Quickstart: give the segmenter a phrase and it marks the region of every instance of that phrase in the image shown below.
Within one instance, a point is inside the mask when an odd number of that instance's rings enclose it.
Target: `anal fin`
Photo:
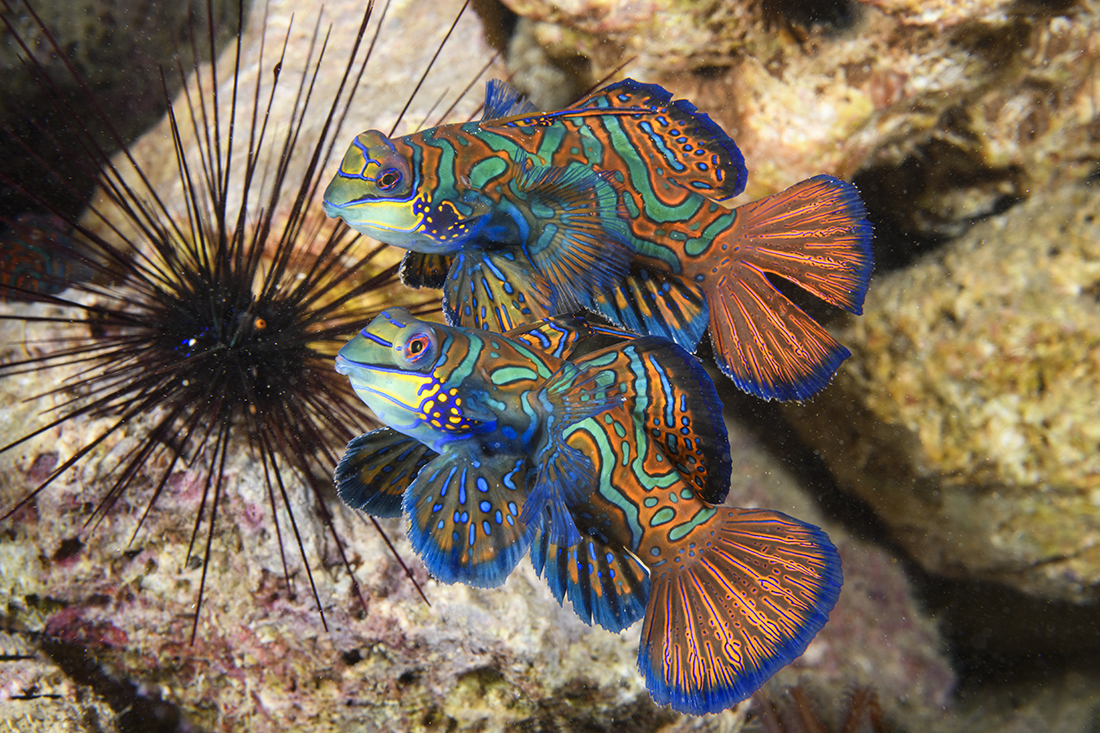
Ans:
[[[635,268],[615,287],[597,296],[593,302],[598,312],[615,322],[637,333],[664,337],[693,352],[706,329],[708,321],[708,309],[705,294],[700,286],[672,273],[663,274]]]
[[[611,546],[598,537],[588,536],[572,548],[564,548],[551,542],[549,532],[543,531],[535,538],[531,551],[532,564],[539,575],[545,577],[551,590],[559,602],[568,597],[579,617],[587,623],[595,623],[613,632],[619,632],[643,616],[649,593],[649,575],[643,564],[619,545]]]

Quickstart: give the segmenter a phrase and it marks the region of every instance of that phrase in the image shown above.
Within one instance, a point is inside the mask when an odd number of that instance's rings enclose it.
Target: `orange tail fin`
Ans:
[[[707,284],[711,334],[719,367],[745,391],[764,398],[803,399],[822,389],[850,352],[770,283],[765,273],[779,275],[832,304],[859,315],[872,270],[871,230],[862,201],[853,185],[825,175],[805,180],[780,193],[737,208],[737,221],[726,241],[722,241],[724,257],[713,270],[718,274]]]
[[[839,595],[842,580],[839,554],[823,531],[777,512],[718,507],[714,515],[682,542],[694,539],[687,551],[673,554],[680,561],[651,569],[649,597],[639,651],[639,667],[654,700],[682,712],[700,714],[720,711],[749,696],[777,671],[800,655],[825,622]]]

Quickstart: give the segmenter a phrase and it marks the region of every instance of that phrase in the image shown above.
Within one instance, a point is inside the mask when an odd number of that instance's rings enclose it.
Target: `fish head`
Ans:
[[[447,440],[493,428],[495,417],[473,399],[465,399],[462,375],[471,372],[462,366],[470,352],[469,338],[463,331],[416,319],[406,309],[394,307],[385,310],[341,348],[336,358],[336,371],[348,377],[355,392],[380,420],[392,428],[433,447]]]
[[[448,199],[434,200],[432,194],[436,186],[424,183],[422,173],[414,166],[412,148],[402,137],[395,140],[376,130],[369,130],[358,135],[348,149],[335,176],[325,190],[322,206],[328,216],[342,219],[353,229],[385,243],[424,253],[452,253],[475,232],[478,219],[486,213],[483,204]]]

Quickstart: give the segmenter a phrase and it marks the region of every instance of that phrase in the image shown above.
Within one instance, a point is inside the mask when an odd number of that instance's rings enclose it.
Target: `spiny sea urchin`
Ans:
[[[68,164],[97,170],[102,194],[81,220],[57,210],[73,232],[71,241],[55,239],[53,255],[82,262],[93,276],[57,296],[9,285],[6,290],[33,302],[1,317],[25,331],[22,356],[6,353],[0,372],[6,386],[31,375],[48,378],[52,385],[8,406],[12,417],[45,413],[32,429],[22,426],[0,451],[9,459],[34,455],[30,490],[0,509],[8,526],[35,509],[47,489],[83,471],[93,457],[109,459],[96,467],[99,493],[75,509],[86,513],[85,527],[97,525],[141,490],[141,504],[129,506],[135,518],[130,544],[166,494],[188,490],[194,497],[188,560],[202,563],[190,633],[194,640],[213,546],[227,487],[226,465],[238,451],[247,451],[262,470],[270,523],[288,585],[294,573],[283,549],[285,532],[293,534],[310,588],[325,621],[298,517],[303,509],[320,515],[342,563],[351,571],[329,513],[331,470],[344,444],[372,420],[332,368],[332,356],[347,337],[385,303],[401,297],[420,312],[436,312],[436,303],[396,287],[396,257],[317,214],[311,204],[372,51],[383,19],[372,22],[373,2],[363,13],[351,51],[335,72],[324,63],[329,36],[318,19],[304,41],[310,45],[297,82],[286,82],[285,55],[298,30],[293,20],[286,29],[282,48],[245,61],[240,36],[230,48],[228,80],[219,77],[219,64],[164,72],[180,76],[185,93],[167,112],[176,158],[168,164],[182,198],[176,207],[117,134],[112,137],[122,152],[113,159],[58,96],[57,114],[71,118],[67,132],[84,153]],[[318,81],[327,72],[339,78],[320,132],[306,140],[302,122],[317,105]],[[192,44],[213,43],[214,28],[196,17]],[[295,506],[290,485],[303,483],[313,495],[313,506]],[[273,115],[275,97],[289,93],[293,100],[289,120]],[[259,66],[253,83],[242,82],[248,63]],[[74,426],[94,426],[70,445]],[[63,59],[63,51],[43,27],[54,54]],[[65,186],[65,170],[53,170],[56,185]],[[305,162],[300,177],[290,171],[297,158]],[[49,208],[42,197],[26,189],[23,194]],[[34,52],[22,46],[28,64],[36,65]],[[80,538],[65,553],[79,552]]]

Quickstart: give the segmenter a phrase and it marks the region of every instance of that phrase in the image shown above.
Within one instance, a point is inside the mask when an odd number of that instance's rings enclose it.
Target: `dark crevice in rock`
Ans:
[[[481,19],[488,43],[498,52],[506,53],[510,42],[519,20],[519,16],[499,0],[472,0],[471,7]]]
[[[860,9],[858,4],[852,0],[762,0],[761,8],[765,18],[773,23],[780,22],[796,27],[810,30],[819,29],[829,32],[845,31],[854,27],[858,21]]]
[[[84,547],[83,543],[78,537],[74,536],[62,540],[59,544],[57,549],[51,559],[55,562],[61,562],[69,559],[77,555]]]
[[[1030,680],[1038,682],[1072,668],[1100,673],[1100,627],[1095,606],[1036,598],[992,582],[953,580],[921,573],[914,578],[929,609],[937,616],[953,657],[953,665],[959,675],[959,695],[965,696],[984,686]]]
[[[55,638],[43,636],[39,642],[40,649],[55,665],[75,683],[89,688],[102,698],[118,716],[115,723],[121,733],[201,733],[202,730],[187,720],[180,708],[162,699],[159,695],[143,690],[135,682],[117,679],[104,670],[88,647],[82,645],[63,642]]]
[[[1026,197],[1028,179],[1025,172],[1013,166],[994,168],[985,164],[973,133],[965,122],[966,113],[959,108],[942,115],[939,128],[899,160],[877,162],[865,167],[852,178],[861,193],[876,231],[874,241],[876,270],[880,273],[902,268],[921,255],[964,233],[975,223],[1007,211]]]
[[[24,213],[48,212],[75,219],[93,193],[99,171],[86,162],[88,144],[105,156],[116,150],[119,137],[127,145],[167,112],[163,83],[173,95],[180,85],[176,67],[189,68],[193,50],[204,60],[209,44],[192,45],[184,39],[191,24],[186,13],[171,3],[132,4],[115,0],[76,3],[68,1],[32,3],[47,26],[51,37],[67,58],[59,59],[46,35],[35,23],[23,3],[16,2],[5,14],[16,34],[0,23],[0,69],[6,84],[0,98],[0,218],[11,220]],[[238,4],[231,2],[213,4],[219,47],[237,33]],[[199,27],[205,29],[205,1],[194,2]],[[86,22],[67,22],[59,18],[72,15],[87,18]],[[14,40],[20,36],[34,59]],[[79,82],[64,64],[69,63],[80,77]]]
[[[953,31],[950,40],[951,45],[962,49],[971,54],[982,57],[991,66],[999,70],[1007,69],[1023,50],[1027,48],[1033,25],[1021,17],[1007,23],[989,24],[977,20],[964,23]]]

